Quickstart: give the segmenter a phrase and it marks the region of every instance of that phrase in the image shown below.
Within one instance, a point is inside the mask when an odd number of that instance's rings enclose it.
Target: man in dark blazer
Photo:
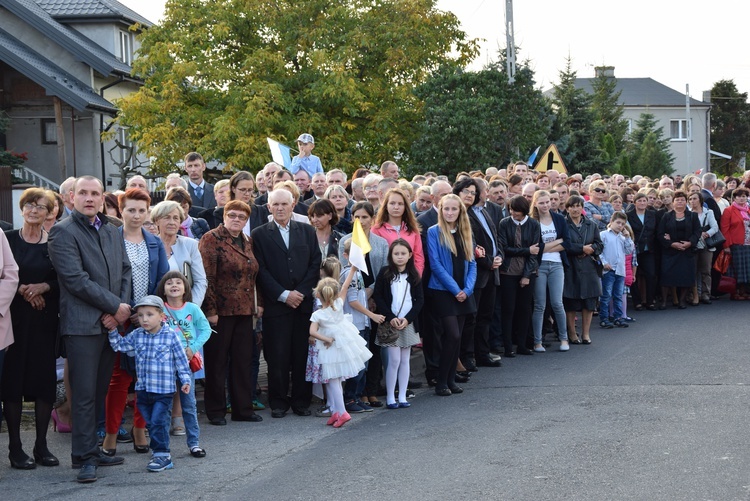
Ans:
[[[185,166],[185,170],[188,175],[188,191],[192,199],[192,206],[202,210],[216,207],[216,200],[214,194],[214,186],[206,182],[203,177],[206,167],[203,157],[198,152],[191,152],[186,155],[184,160]]]
[[[296,415],[308,416],[312,393],[311,383],[305,381],[309,329],[313,303],[312,292],[319,279],[321,256],[315,231],[313,226],[291,220],[293,205],[293,196],[288,190],[280,189],[269,193],[269,208],[274,220],[252,230],[254,252],[259,264],[258,285],[264,300],[264,355],[268,364],[269,398],[273,418],[283,418],[290,407]],[[288,398],[290,369],[291,370],[292,396]]]
[[[713,192],[716,187],[717,176],[713,173],[705,173],[702,178],[702,188],[701,192],[705,203],[714,214],[715,219],[720,228],[722,212],[720,208],[713,196]],[[721,277],[721,273],[714,269],[713,266],[720,253],[714,252],[711,270],[712,290],[710,293],[711,296],[718,297],[720,293],[718,287]]]
[[[123,463],[123,458],[103,456],[98,446],[96,433],[97,421],[97,410],[103,406],[112,373],[115,354],[110,346],[107,333],[130,318],[131,282],[131,266],[125,250],[123,238],[114,226],[98,211],[103,201],[103,184],[91,175],[77,179],[73,189],[74,210],[70,216],[52,227],[49,238],[49,255],[58,275],[60,290],[60,330],[67,354],[72,398],[71,403],[72,419],[75,424],[72,435],[72,461],[74,467],[81,467],[77,480],[82,483],[96,481],[96,467]]]
[[[478,252],[475,256],[477,261],[477,279],[474,291],[475,301],[477,305],[477,312],[473,318],[467,318],[465,329],[473,330],[473,344],[470,340],[463,346],[467,349],[462,358],[467,369],[472,366],[499,367],[501,361],[490,358],[489,329],[494,309],[497,287],[499,283],[498,269],[502,261],[503,252],[500,246],[495,223],[489,212],[485,207],[488,192],[486,183],[482,180],[476,180],[477,190],[474,205],[467,210]]]
[[[431,269],[429,260],[427,240],[427,230],[438,222],[438,204],[443,197],[451,192],[451,185],[444,181],[436,181],[431,187],[432,207],[420,215],[417,220],[420,226],[422,245],[425,256],[425,265],[421,282],[424,290],[425,303],[420,313],[420,329],[423,341],[423,354],[425,361],[425,376],[429,385],[434,387],[437,382],[441,346],[442,326],[439,313],[434,310],[434,302],[430,300],[432,292],[428,287],[431,274]]]

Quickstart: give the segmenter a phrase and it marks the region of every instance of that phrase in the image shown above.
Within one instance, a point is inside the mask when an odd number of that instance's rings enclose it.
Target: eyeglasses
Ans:
[[[476,196],[477,192],[472,190],[466,189],[464,189],[460,191],[462,194],[467,195]]]
[[[154,227],[155,225],[154,223],[150,221],[147,221],[143,223],[144,228],[145,227]]]
[[[32,203],[26,203],[25,205],[24,203],[24,208],[30,211],[37,210],[41,212],[45,212],[49,210],[48,209],[47,206],[34,204]]]
[[[597,188],[592,191],[594,191],[598,193],[606,193],[606,190],[605,189]]]
[[[363,188],[365,192],[377,191],[377,186],[370,186],[370,187]]]
[[[235,188],[235,191],[245,194],[252,193],[253,189],[249,188]]]
[[[226,216],[227,218],[232,220],[236,219],[242,221],[248,220],[248,216],[244,214],[231,213],[227,213]]]

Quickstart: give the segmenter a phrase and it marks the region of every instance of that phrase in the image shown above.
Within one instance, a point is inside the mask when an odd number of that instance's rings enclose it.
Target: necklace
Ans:
[[[44,236],[45,230],[42,228],[40,232],[40,235],[39,240],[34,244],[40,244]],[[23,228],[19,231],[19,235],[24,242],[29,243],[24,237],[23,234]]]

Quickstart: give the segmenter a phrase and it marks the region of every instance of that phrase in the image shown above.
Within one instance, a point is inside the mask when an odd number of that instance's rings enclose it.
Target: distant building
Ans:
[[[673,166],[676,173],[684,174],[702,169],[706,172],[709,164],[709,148],[710,142],[709,133],[711,104],[690,98],[690,119],[688,123],[686,112],[686,95],[670,88],[650,78],[617,78],[616,92],[621,92],[619,103],[624,107],[623,117],[628,123],[628,132],[632,132],[642,112],[654,115],[658,127],[663,127],[664,136],[670,139],[670,148],[675,160]],[[575,82],[575,86],[591,94],[594,79],[577,78]],[[614,67],[597,67],[596,72],[603,71],[607,77],[614,78]],[[690,150],[690,165],[688,165],[688,146]]]
[[[29,154],[26,169],[54,183],[60,183],[66,176],[90,174],[112,182],[112,175],[119,175],[118,162],[135,166],[137,161],[126,129],[111,124],[118,111],[113,102],[137,90],[143,82],[131,76],[133,57],[139,46],[136,36],[142,29],[152,26],[151,22],[115,0],[0,0],[0,108],[12,118],[12,125],[5,135],[0,135],[0,147]],[[64,136],[66,173],[60,172],[58,126],[55,116],[54,97],[60,98]],[[101,132],[113,127],[115,139],[100,143]],[[126,148],[116,147],[116,140]]]

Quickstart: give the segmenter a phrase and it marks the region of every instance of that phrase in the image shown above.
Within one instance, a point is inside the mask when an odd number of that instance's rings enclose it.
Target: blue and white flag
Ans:
[[[267,138],[273,161],[281,165],[288,170],[291,168],[291,148],[270,138]]]
[[[533,166],[534,161],[535,161],[540,149],[540,146],[538,146],[531,155],[528,160],[527,163],[528,166]]]

